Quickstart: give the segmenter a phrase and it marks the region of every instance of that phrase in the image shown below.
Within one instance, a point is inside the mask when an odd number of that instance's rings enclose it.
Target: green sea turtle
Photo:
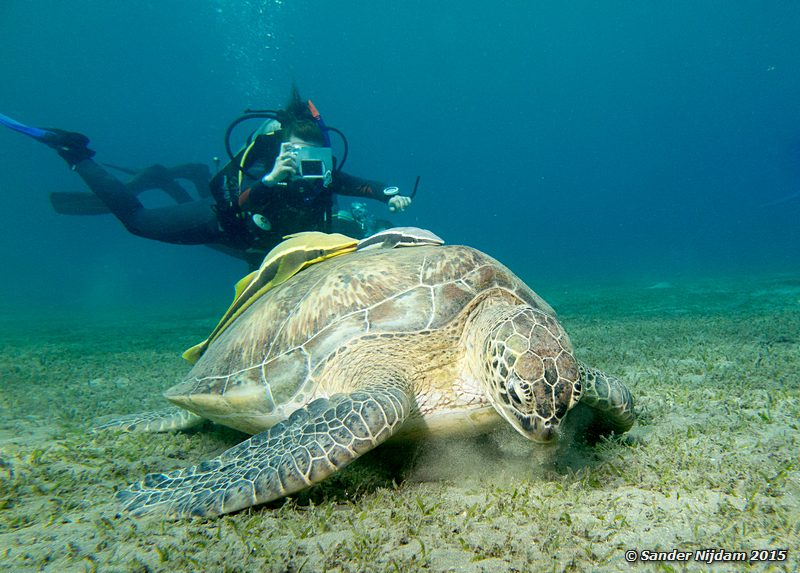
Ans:
[[[427,245],[401,249],[372,248],[322,260],[261,295],[213,340],[183,381],[166,392],[166,398],[183,409],[127,418],[121,425],[152,430],[183,428],[208,419],[255,435],[211,460],[163,474],[151,474],[117,494],[128,511],[138,515],[157,511],[171,517],[216,516],[282,497],[314,485],[388,439],[414,435],[447,435],[485,432],[502,419],[533,442],[551,442],[557,435],[561,421],[576,404],[594,419],[594,429],[602,433],[626,432],[634,422],[632,397],[621,381],[577,362],[569,340],[550,306],[502,264],[480,251],[464,246]]]

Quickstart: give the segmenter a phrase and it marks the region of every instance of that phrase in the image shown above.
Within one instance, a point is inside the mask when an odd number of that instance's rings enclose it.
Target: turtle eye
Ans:
[[[516,404],[521,405],[522,402],[517,393],[515,387],[515,382],[513,379],[508,381],[507,388],[507,392],[509,396]]]

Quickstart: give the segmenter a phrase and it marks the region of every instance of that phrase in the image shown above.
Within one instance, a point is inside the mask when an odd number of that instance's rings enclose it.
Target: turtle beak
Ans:
[[[538,417],[532,416],[524,416],[515,412],[513,417],[514,419],[510,421],[513,427],[521,434],[528,439],[537,443],[544,444],[551,444],[558,436],[558,423],[554,423],[550,420],[545,421]]]

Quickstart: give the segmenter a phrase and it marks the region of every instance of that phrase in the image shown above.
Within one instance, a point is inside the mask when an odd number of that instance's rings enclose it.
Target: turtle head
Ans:
[[[520,306],[498,312],[487,326],[483,358],[483,381],[493,406],[519,433],[536,442],[545,443],[552,441],[557,435],[560,423],[570,409],[578,402],[581,392],[578,364],[572,353],[572,346],[564,330],[551,315],[528,306]]]

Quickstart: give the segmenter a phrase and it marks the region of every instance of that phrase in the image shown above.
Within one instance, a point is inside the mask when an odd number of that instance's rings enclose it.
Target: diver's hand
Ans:
[[[401,212],[408,208],[412,202],[412,200],[410,197],[401,195],[394,195],[388,202],[389,210],[392,212]]]
[[[272,187],[289,179],[296,174],[297,170],[295,159],[295,155],[294,146],[290,143],[286,142],[281,144],[281,150],[280,154],[276,159],[273,169],[261,179],[263,184],[268,187]]]

